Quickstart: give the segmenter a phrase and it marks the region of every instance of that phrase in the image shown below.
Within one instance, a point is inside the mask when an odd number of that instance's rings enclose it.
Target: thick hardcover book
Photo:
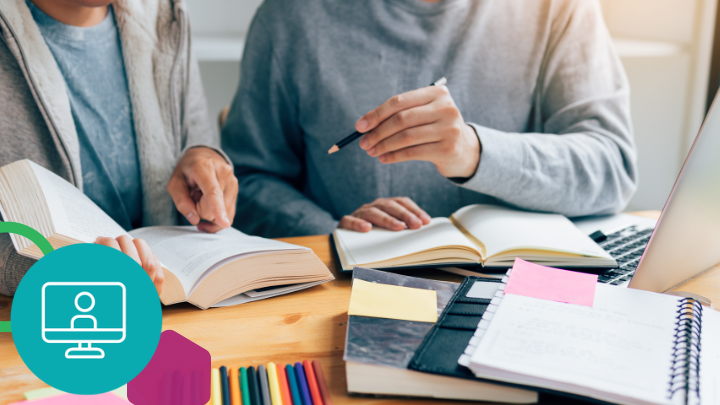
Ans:
[[[479,381],[424,373],[408,369],[408,365],[428,332],[433,327],[431,323],[350,315],[348,320],[345,353],[347,384],[348,392],[359,394],[425,397],[500,402],[523,403],[533,403],[537,401],[537,394],[531,391]],[[439,315],[457,289],[459,284],[411,277],[387,272],[355,267],[353,278],[370,282],[414,288],[435,290],[437,294],[437,309]]]
[[[0,214],[5,221],[24,223],[44,235],[55,249],[78,243],[93,243],[98,236],[117,238],[122,235],[144,239],[162,263],[165,279],[160,299],[166,305],[186,301],[203,309],[213,306],[224,306],[250,302],[307,288],[333,279],[332,274],[311,249],[278,241],[247,235],[233,228],[223,230],[215,234],[208,234],[187,226],[157,226],[140,228],[127,232],[100,208],[79,190],[62,178],[29,160],[20,160],[0,168]],[[37,259],[43,256],[41,250],[29,240],[11,233],[10,238],[18,254]]]

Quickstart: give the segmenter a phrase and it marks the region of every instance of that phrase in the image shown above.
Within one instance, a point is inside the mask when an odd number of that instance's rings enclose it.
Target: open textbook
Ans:
[[[342,271],[349,271],[355,266],[378,268],[418,267],[432,265],[478,265],[491,268],[510,268],[517,257],[544,265],[568,268],[617,268],[617,262],[589,237],[581,232],[571,221],[562,215],[528,212],[497,206],[480,204],[467,206],[457,211],[449,218],[433,218],[430,223],[417,230],[392,231],[381,229],[374,229],[366,233],[338,229],[332,232]]]
[[[160,299],[166,305],[187,301],[203,309],[213,306],[233,305],[265,298],[302,289],[333,279],[332,274],[311,249],[282,242],[246,235],[232,228],[213,234],[203,233],[192,227],[175,227],[169,226],[140,228],[128,233],[80,191],[62,178],[29,160],[21,160],[0,168],[0,213],[6,221],[23,223],[37,230],[46,237],[55,249],[77,243],[93,243],[98,236],[115,237],[123,235],[145,239],[163,265],[165,280]],[[42,253],[37,246],[22,236],[11,234],[11,238],[17,252],[30,258],[41,258]]]

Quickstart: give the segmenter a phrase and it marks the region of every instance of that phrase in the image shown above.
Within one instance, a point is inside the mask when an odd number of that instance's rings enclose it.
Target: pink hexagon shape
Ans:
[[[211,392],[211,357],[208,351],[173,330],[167,330],[162,332],[158,346],[151,360],[142,372],[127,384],[128,400],[135,405],[158,405],[162,404],[185,405],[205,405],[210,400]]]

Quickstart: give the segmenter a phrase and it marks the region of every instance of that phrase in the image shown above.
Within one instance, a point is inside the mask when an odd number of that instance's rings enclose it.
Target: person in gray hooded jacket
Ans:
[[[191,53],[188,18],[182,0],[3,0],[0,7],[0,166],[27,158],[70,181],[127,230],[140,226],[177,224],[182,217],[202,230],[212,232],[229,227],[234,216],[237,183],[226,155],[221,151],[217,132],[209,120],[197,64]],[[8,235],[0,235],[0,294],[13,295],[22,277],[34,261],[16,254]],[[141,264],[161,291],[163,278],[161,266],[144,241],[121,237],[116,240],[100,237],[96,242],[122,250]]]

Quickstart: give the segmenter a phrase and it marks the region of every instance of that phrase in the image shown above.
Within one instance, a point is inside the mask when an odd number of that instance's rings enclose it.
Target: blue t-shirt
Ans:
[[[121,43],[113,12],[112,6],[108,7],[108,14],[101,23],[92,27],[79,27],[67,25],[52,18],[27,0],[28,6],[64,78],[74,121],[79,139],[84,193],[126,230],[140,226],[142,221],[142,193],[140,171],[130,97],[124,64]]]

